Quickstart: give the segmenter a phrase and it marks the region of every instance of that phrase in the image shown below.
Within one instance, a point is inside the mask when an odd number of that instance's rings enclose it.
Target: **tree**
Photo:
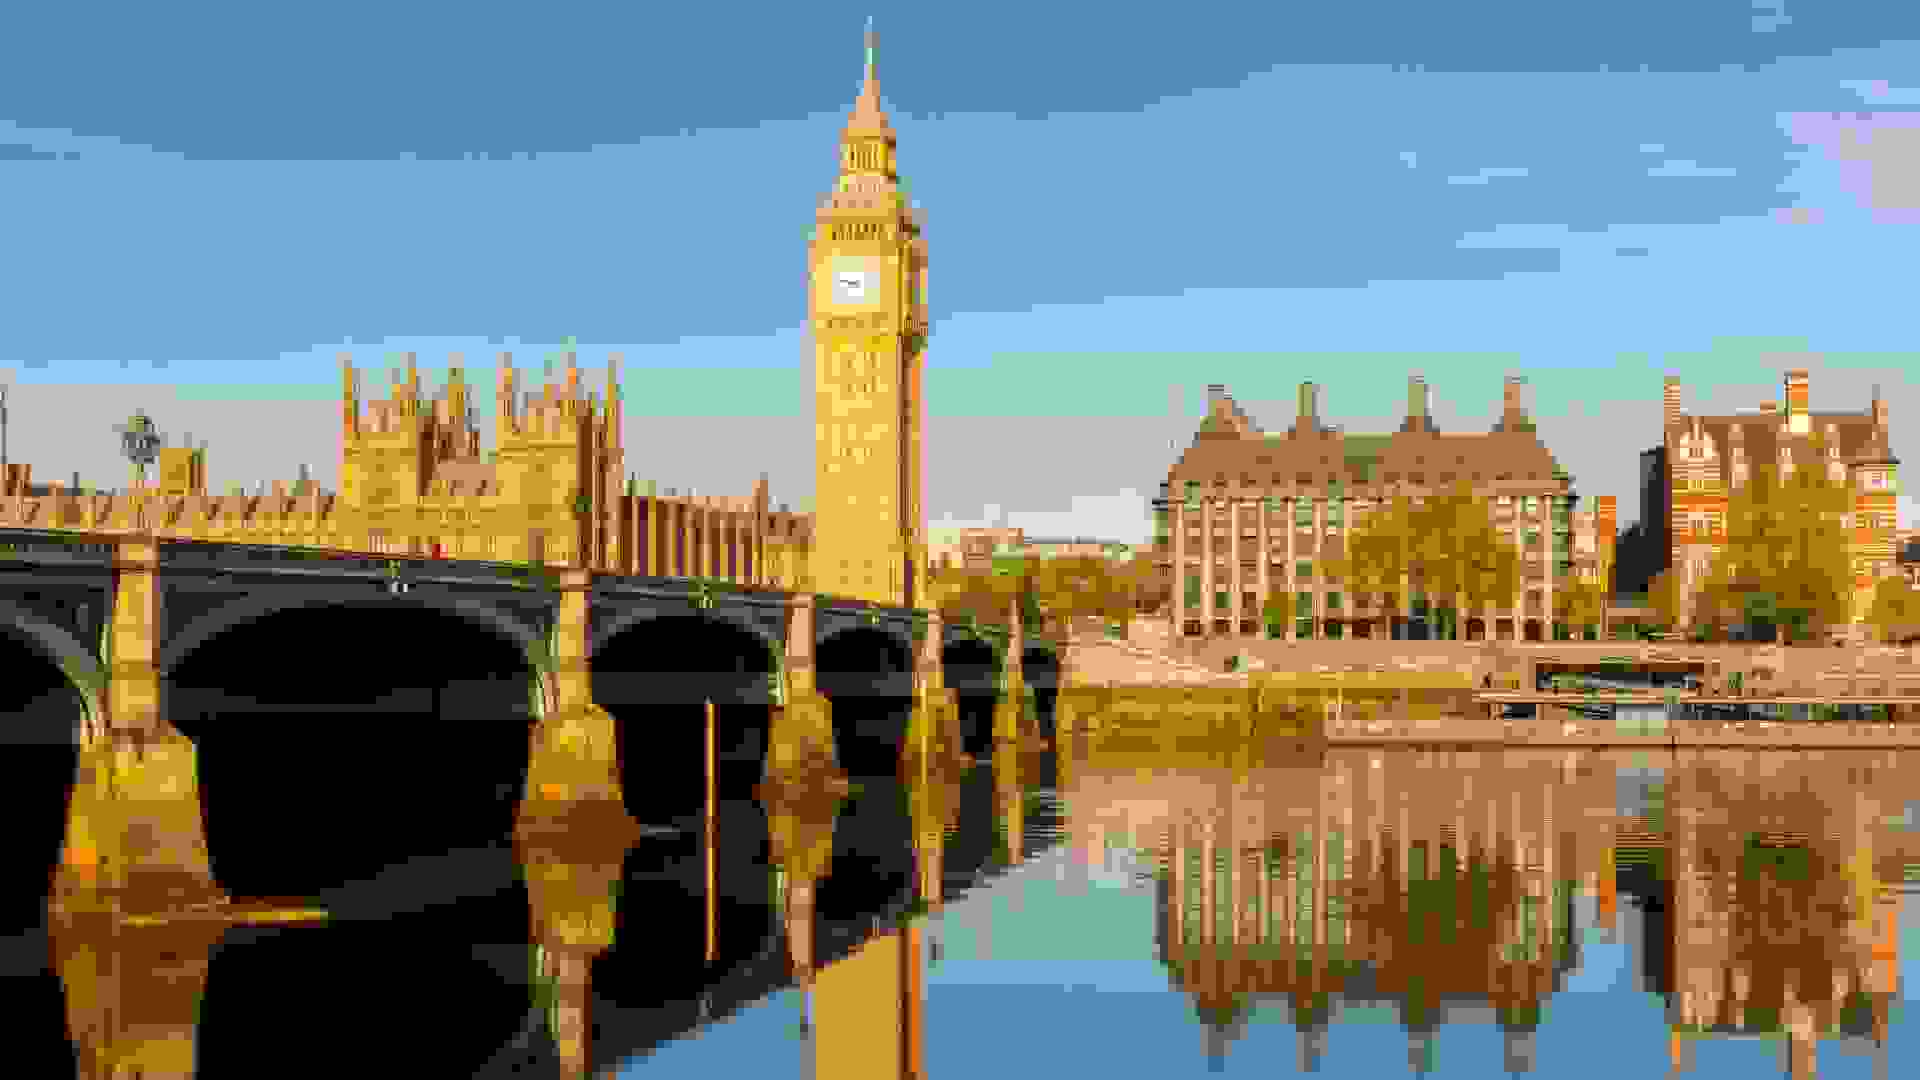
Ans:
[[[1670,567],[1656,573],[1649,582],[1646,594],[1647,605],[1654,613],[1656,624],[1665,630],[1671,630],[1681,624],[1682,608],[1681,577]]]
[[[1520,577],[1519,552],[1495,527],[1484,496],[1478,496],[1463,482],[1447,492],[1432,495],[1417,505],[1403,495],[1376,509],[1347,537],[1344,555],[1326,561],[1326,573],[1362,589],[1401,596],[1410,592],[1422,593],[1447,609],[1483,609],[1512,602]],[[1454,635],[1459,635],[1458,618],[1454,619]]]
[[[1883,642],[1890,643],[1908,640],[1920,634],[1920,590],[1916,590],[1901,578],[1891,577],[1881,580],[1876,586],[1867,619],[1868,623]]]
[[[1017,579],[990,571],[949,567],[931,571],[928,575],[929,601],[947,617],[955,619],[970,619],[983,626],[1006,627],[1018,583]]]
[[[1172,575],[1161,571],[1150,554],[1138,552],[1115,568],[1115,574],[1122,587],[1130,591],[1135,613],[1150,614],[1163,611],[1171,606],[1173,582]]]
[[[1120,622],[1123,630],[1130,621],[1134,610],[1132,584],[1111,560],[1098,556],[1082,555],[1036,560],[1028,570],[1028,585],[1044,623],[1063,631],[1082,618],[1095,617],[1106,623]]]
[[[1759,465],[1750,481],[1734,489],[1727,502],[1725,544],[1718,550],[1699,588],[1699,611],[1709,624],[1730,619],[1737,611],[1748,623],[1769,621],[1774,614],[1804,637],[1823,627],[1850,621],[1853,575],[1844,515],[1852,508],[1849,490],[1828,476],[1822,439],[1810,438],[1811,460],[1783,477],[1773,465]]]
[[[1262,615],[1263,623],[1270,637],[1283,637],[1286,630],[1287,620],[1294,617],[1291,598],[1283,586],[1271,588],[1263,602]]]
[[[1596,582],[1576,580],[1554,591],[1554,613],[1573,633],[1596,626],[1604,617],[1608,597],[1604,586]]]

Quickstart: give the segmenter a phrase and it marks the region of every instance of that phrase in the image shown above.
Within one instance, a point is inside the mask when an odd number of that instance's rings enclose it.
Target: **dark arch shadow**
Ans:
[[[1026,647],[1022,655],[1022,670],[1025,681],[1033,693],[1037,720],[1037,729],[1043,737],[1052,738],[1055,733],[1055,706],[1060,678],[1060,667],[1057,657],[1052,650],[1045,647]]]
[[[282,1076],[338,1077],[366,1074],[368,1047],[381,1046],[380,1075],[486,1077],[482,1069],[522,1028],[529,1006],[526,951],[503,943],[514,938],[480,936],[507,928],[478,926],[457,907],[442,905],[381,920],[337,921],[325,927],[275,931],[231,931],[214,951],[201,1004],[194,1075],[199,1080],[258,1077],[263,1052],[286,1058],[272,1070]],[[370,1007],[369,991],[398,995],[391,1007]],[[435,1006],[423,1009],[399,1004],[431,998]],[[524,887],[505,894],[525,904]],[[518,934],[527,933],[523,906]]]
[[[961,745],[963,751],[977,758],[991,754],[993,710],[999,695],[1000,666],[998,656],[991,644],[973,637],[962,637],[948,641],[942,652],[943,672],[946,686],[955,693],[958,702]]]
[[[51,879],[63,841],[77,763],[77,748],[83,713],[79,694],[44,648],[16,627],[0,623],[0,747],[0,821],[6,822],[9,855],[0,882],[0,937],[12,936],[42,923]]]
[[[296,594],[270,592],[246,597],[216,609],[191,622],[161,648],[160,664],[163,675],[171,674],[205,642],[240,627],[281,612],[341,606],[334,600]],[[456,593],[426,592],[389,600],[376,593],[349,605],[357,609],[379,611],[411,611],[432,610],[456,617],[513,642],[523,654],[542,651],[546,644],[529,628],[480,599]]]
[[[610,636],[590,660],[595,700],[614,717],[624,801],[644,833],[625,859],[616,916],[615,946],[593,964],[594,993],[617,1010],[672,1028],[712,976],[737,968],[765,948],[775,921],[768,856],[767,819],[753,792],[762,775],[769,740],[774,659],[764,638],[732,619],[693,612],[636,620]],[[715,703],[717,956],[710,965],[705,956],[706,703]]]
[[[750,800],[761,775],[769,736],[773,659],[763,638],[731,620],[693,613],[638,620],[610,638],[591,658],[594,698],[613,715],[627,810],[644,825],[691,827],[705,805],[705,701],[715,702],[719,798],[723,800]]]
[[[373,606],[307,606],[269,612],[200,643],[172,672],[162,700],[169,720],[196,743],[206,835],[216,880],[234,896],[326,897],[416,877],[399,872],[416,861],[508,843],[525,774],[531,723],[529,668],[519,643],[439,610],[380,602]],[[356,908],[381,906],[363,890],[340,902]],[[404,885],[407,892],[432,891],[430,882]]]
[[[861,626],[839,631],[819,642],[815,659],[819,691],[831,701],[837,753],[841,767],[851,776],[894,776],[898,773],[900,752],[912,706],[912,657],[891,634],[877,628]]]

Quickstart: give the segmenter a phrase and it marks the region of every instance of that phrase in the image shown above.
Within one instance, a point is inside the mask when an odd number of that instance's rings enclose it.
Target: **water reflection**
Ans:
[[[687,823],[638,827],[614,808],[521,823],[508,852],[432,862],[405,880],[406,905],[345,887],[318,904],[335,918],[294,924],[316,950],[341,950],[353,923],[399,920],[409,934],[438,925],[471,944],[523,936],[488,962],[526,1010],[525,1024],[470,1023],[471,1050],[431,1047],[445,1062],[492,1059],[477,1075],[730,1075],[729,1053],[767,1075],[885,1078],[1027,1066],[1020,1039],[981,1040],[983,1006],[1045,1017],[1049,1040],[1092,1045],[1111,1038],[1123,1000],[1165,1000],[1183,1026],[1140,1034],[1116,1066],[1168,1055],[1154,1075],[1200,1070],[1557,1073],[1639,1038],[1656,1040],[1659,1065],[1682,1072],[1741,1037],[1776,1039],[1782,1071],[1813,1076],[1824,1045],[1863,1048],[1884,1076],[1912,1038],[1899,1020],[1902,886],[1920,865],[1909,802],[1920,789],[1920,760],[1905,751],[1587,750],[1232,746],[1107,744],[1066,731],[1056,754],[1028,739],[1002,740],[980,761],[948,748],[906,757],[896,778],[785,773]],[[85,904],[66,878],[46,933],[82,1075],[195,1076],[222,1041],[199,1027],[210,984],[272,1004],[299,1001],[294,967],[220,958],[238,923],[299,918],[300,912],[230,902]],[[1154,977],[1095,1006],[1025,1006],[1004,980],[1078,977],[1052,950],[1071,938],[1105,965],[1148,964]],[[434,966],[417,993],[461,994],[466,971],[393,934],[368,978],[383,986],[407,968]],[[1586,1024],[1568,999],[1632,995],[1653,990],[1665,1008],[1609,1029]],[[1617,922],[1642,978],[1570,993]],[[158,832],[177,816],[154,809],[143,817],[143,851],[192,847]],[[71,872],[135,881],[134,867],[80,857]],[[472,902],[514,907],[509,930],[459,913]],[[1145,894],[1143,904],[1117,917],[1100,890]],[[963,986],[988,977],[998,994],[963,1008]],[[1098,867],[1132,866],[1115,884],[1088,886]],[[83,839],[112,831],[83,814],[69,832]],[[1390,1061],[1379,1059],[1381,1019],[1397,1028]],[[1290,1025],[1277,1067],[1269,1021]],[[1461,1046],[1464,1029],[1487,1033],[1491,1043]]]
[[[1780,1037],[1792,1075],[1811,1076],[1821,1038],[1865,1038],[1883,1055],[1897,982],[1900,885],[1920,853],[1904,818],[1906,801],[1920,786],[1920,762],[1896,752],[1803,753],[1710,751],[1663,753],[1665,785],[1656,813],[1630,817],[1619,804],[1623,775],[1644,775],[1650,754],[1577,752],[1330,749],[1317,765],[1245,769],[1216,765],[1223,755],[1166,752],[1159,770],[1142,769],[1131,747],[1109,762],[1098,747],[1075,741],[1063,751],[1075,857],[1091,864],[1116,844],[1149,851],[1157,863],[1160,956],[1176,986],[1191,998],[1208,1057],[1219,1067],[1254,1009],[1271,999],[1295,1021],[1301,1070],[1318,1070],[1326,1058],[1328,1029],[1357,1007],[1390,1005],[1406,1038],[1408,1067],[1417,1073],[1436,1068],[1437,1031],[1449,1023],[1487,1023],[1501,1031],[1507,1072],[1531,1072],[1546,1004],[1581,962],[1574,899],[1589,896],[1603,920],[1614,912],[1618,847],[1626,846],[1649,865],[1639,884],[1672,933],[1654,987],[1668,1000],[1671,1066],[1685,1067],[1692,1041],[1738,1034]]]

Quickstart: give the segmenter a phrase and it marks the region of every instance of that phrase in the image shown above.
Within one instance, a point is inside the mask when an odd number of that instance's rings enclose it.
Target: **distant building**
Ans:
[[[1902,534],[1899,540],[1897,563],[1899,571],[1909,584],[1920,587],[1920,530],[1914,530]]]
[[[976,570],[990,570],[996,557],[1035,555],[1044,558],[1079,556],[1099,556],[1116,559],[1130,558],[1138,546],[1130,543],[1081,537],[1063,538],[1027,537],[1023,528],[963,528],[954,530],[932,530],[931,565]]]

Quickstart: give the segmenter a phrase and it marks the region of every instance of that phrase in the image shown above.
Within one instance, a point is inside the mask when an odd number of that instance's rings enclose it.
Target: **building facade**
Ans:
[[[814,345],[816,445],[815,530],[819,551],[832,553],[814,566],[821,592],[912,607],[924,592],[923,389],[923,356],[928,323],[925,295],[926,249],[918,210],[909,206],[895,163],[896,135],[880,103],[872,31],[868,32],[865,80],[841,138],[840,172],[832,190],[821,200],[808,253],[810,277],[809,311]]]
[[[1856,623],[1865,617],[1876,581],[1900,573],[1896,562],[1897,462],[1891,452],[1888,407],[1876,388],[1868,410],[1857,412],[1811,412],[1808,371],[1795,368],[1784,373],[1783,403],[1763,401],[1755,411],[1721,416],[1692,415],[1682,408],[1682,385],[1678,376],[1667,376],[1663,388],[1663,443],[1641,455],[1652,488],[1643,494],[1643,514],[1654,510],[1664,527],[1648,536],[1665,549],[1661,568],[1678,568],[1684,595],[1691,596],[1726,541],[1728,494],[1747,482],[1755,465],[1772,464],[1787,475],[1797,468],[1826,468],[1832,481],[1852,493],[1845,523],[1854,578],[1851,618]]]
[[[519,391],[510,355],[500,355],[495,451],[485,456],[467,406],[469,390],[456,355],[440,397],[425,396],[412,354],[387,397],[364,401],[351,359],[342,357],[341,487],[330,493],[308,479],[273,483],[270,493],[210,493],[205,448],[162,448],[153,482],[116,494],[78,494],[61,484],[33,485],[28,465],[11,465],[8,490],[0,498],[0,525],[96,532],[151,531],[157,538],[314,547],[394,555],[481,559],[591,568],[610,573],[711,578],[771,588],[808,587],[812,517],[771,505],[764,476],[747,497],[643,492],[637,478],[624,473],[617,357],[609,361],[605,402],[585,391],[571,353],[562,379],[536,394]]]
[[[1489,432],[1441,433],[1431,418],[1429,389],[1417,375],[1409,383],[1408,414],[1399,431],[1384,435],[1350,435],[1322,423],[1316,384],[1301,384],[1298,419],[1284,434],[1260,431],[1221,386],[1209,387],[1209,409],[1193,442],[1171,469],[1155,506],[1158,523],[1155,549],[1160,571],[1172,585],[1171,622],[1176,637],[1266,635],[1265,599],[1279,591],[1290,610],[1281,631],[1287,640],[1339,637],[1401,637],[1422,632],[1404,594],[1343,595],[1343,587],[1316,572],[1323,560],[1342,555],[1345,535],[1401,495],[1417,501],[1465,483],[1490,502],[1496,527],[1522,549],[1522,581],[1511,606],[1462,614],[1464,637],[1543,639],[1549,637],[1555,590],[1582,560],[1604,581],[1612,544],[1593,538],[1576,544],[1575,529],[1612,516],[1611,499],[1591,518],[1574,519],[1572,481],[1541,441],[1522,407],[1520,379],[1507,379],[1502,416]]]

